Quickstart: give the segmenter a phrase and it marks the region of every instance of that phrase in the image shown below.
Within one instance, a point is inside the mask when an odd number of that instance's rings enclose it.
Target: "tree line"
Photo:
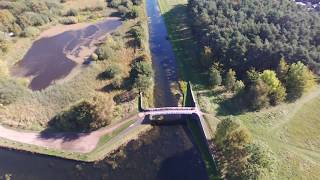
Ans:
[[[232,68],[223,74],[223,69],[221,69],[219,65],[215,64],[209,69],[209,83],[212,88],[223,85],[227,91],[235,93],[234,99],[239,100],[233,103],[241,102],[241,104],[237,104],[243,108],[248,108],[251,110],[258,110],[267,107],[271,105],[275,106],[285,101],[294,101],[301,97],[304,93],[313,87],[316,83],[314,74],[302,62],[292,63],[290,66],[283,57],[281,59],[275,71],[274,70],[266,69],[261,72],[258,71],[253,68],[247,71],[243,81],[237,79],[236,73]]]

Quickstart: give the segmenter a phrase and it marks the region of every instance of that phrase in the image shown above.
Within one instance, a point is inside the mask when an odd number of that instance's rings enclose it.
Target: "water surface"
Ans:
[[[81,29],[68,31],[49,37],[44,37],[36,40],[23,58],[12,70],[12,74],[16,76],[28,77],[32,78],[29,87],[33,90],[40,90],[46,88],[56,80],[66,77],[77,65],[85,60],[86,56],[82,54],[90,55],[94,49],[96,41],[102,38],[108,33],[114,30],[121,25],[121,20],[114,18],[105,20],[102,22],[91,25]],[[79,58],[79,62],[74,61]],[[81,54],[80,53],[84,51],[88,51]],[[72,60],[71,57],[75,57]]]

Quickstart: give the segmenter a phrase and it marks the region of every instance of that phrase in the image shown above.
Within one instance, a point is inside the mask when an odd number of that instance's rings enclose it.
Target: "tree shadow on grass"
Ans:
[[[206,86],[208,85],[208,79],[207,68],[204,68],[199,61],[200,57],[200,49],[190,28],[191,26],[190,18],[188,18],[188,9],[187,5],[177,5],[163,15],[167,26],[168,32],[170,36],[170,40],[173,46],[176,59],[179,68],[181,73],[179,78],[184,81],[191,81],[191,83],[195,85]]]
[[[243,98],[243,93],[238,93],[238,94],[234,96],[231,98],[225,100],[220,103],[218,108],[217,111],[217,115],[220,116],[235,115],[239,115],[249,111],[248,104],[246,100],[245,99],[247,98]]]

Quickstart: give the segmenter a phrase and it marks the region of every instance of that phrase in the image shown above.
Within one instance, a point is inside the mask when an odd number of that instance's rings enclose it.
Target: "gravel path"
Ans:
[[[115,130],[119,128],[126,123],[132,120],[137,120],[139,119],[138,115],[134,115],[122,121],[117,124],[94,131],[90,133],[53,133],[31,132],[23,132],[5,127],[0,125],[0,137],[3,138],[14,141],[43,147],[56,149],[66,151],[76,152],[83,153],[87,153],[93,150],[97,145],[101,137],[106,134],[111,133]]]

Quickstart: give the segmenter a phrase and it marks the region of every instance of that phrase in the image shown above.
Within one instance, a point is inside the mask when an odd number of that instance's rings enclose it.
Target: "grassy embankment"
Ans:
[[[158,0],[161,12],[164,17],[168,31],[169,38],[173,46],[179,69],[179,73],[181,80],[186,81],[190,81],[197,85],[201,84],[201,72],[197,67],[195,60],[198,54],[196,42],[192,38],[191,31],[187,25],[187,0],[175,0],[171,1],[167,0]],[[198,125],[193,121],[188,120],[188,126],[191,131],[195,141],[203,159],[210,179],[217,179],[217,174],[216,167],[212,158],[208,150],[206,143],[203,138],[201,130]],[[190,100],[190,94],[186,93],[185,83],[181,82],[180,84],[185,95],[184,100],[184,105],[188,105]],[[196,74],[199,76],[192,76]]]
[[[278,179],[317,179],[320,175],[320,139],[320,119],[320,112],[318,108],[320,104],[320,97],[319,86],[314,91],[306,95],[301,99],[294,103],[288,104],[283,104],[279,106],[263,110],[259,112],[251,112],[240,114],[234,114],[226,111],[221,107],[221,103],[225,97],[218,92],[214,92],[208,88],[202,88],[203,92],[198,94],[199,102],[202,110],[211,115],[206,115],[207,122],[210,124],[212,130],[214,130],[218,121],[216,118],[222,119],[228,117],[236,118],[242,120],[252,133],[255,139],[259,139],[267,142],[275,154],[278,161],[278,172],[275,177]],[[197,70],[189,71],[192,66],[192,58],[195,62],[197,58],[197,53],[191,39],[191,34],[181,33],[181,29],[189,29],[187,28],[182,28],[187,22],[186,1],[182,0],[171,1],[163,0],[159,0],[159,4],[167,22],[171,40],[175,48],[177,60],[180,64],[180,69],[182,72],[183,78],[192,80],[196,84],[200,75],[194,73]],[[198,91],[200,86],[196,86]]]
[[[81,99],[91,99],[94,97],[103,97],[112,103],[109,107],[114,107],[114,111],[111,125],[118,122],[129,115],[137,112],[136,104],[135,100],[127,103],[117,104],[113,104],[113,96],[120,94],[126,90],[123,89],[115,90],[108,92],[100,91],[111,80],[98,80],[97,76],[107,68],[112,63],[120,64],[125,75],[129,74],[131,62],[135,59],[136,55],[135,49],[129,45],[131,40],[127,33],[139,20],[146,22],[146,14],[144,4],[139,7],[139,18],[131,20],[124,21],[122,26],[115,32],[116,36],[114,36],[116,41],[121,48],[115,52],[114,56],[106,61],[96,62],[92,64],[90,68],[83,69],[78,75],[61,84],[55,84],[42,91],[32,92],[28,89],[26,79],[14,79],[25,86],[25,95],[10,105],[0,107],[1,123],[15,128],[40,131],[45,130],[48,122],[56,113],[68,107]],[[130,121],[112,133],[102,137],[96,149],[87,154],[83,154],[50,149],[11,141],[4,139],[0,139],[0,146],[37,153],[61,157],[71,159],[87,161],[92,161],[102,159],[111,151],[133,138],[137,137],[141,131],[149,129],[145,127],[140,127],[134,130],[128,137],[124,138],[113,144],[108,144],[109,140],[128,127],[134,121]],[[14,53],[15,49],[10,48],[8,53],[0,58],[12,62],[6,64],[12,65],[23,57],[27,50],[35,39],[29,38],[17,38],[12,46],[24,47],[24,52],[18,53]],[[81,6],[73,6],[76,4],[82,4],[82,1],[78,0],[76,1],[69,1],[64,4],[66,9],[71,7],[76,8]],[[106,16],[109,12],[104,12],[105,16],[94,19],[90,18],[90,22],[97,21]],[[96,3],[99,1],[86,1],[86,6],[94,5],[91,3]],[[149,55],[149,50],[146,48],[141,51]],[[99,0],[102,5],[106,6],[105,1]],[[47,29],[51,25],[48,25],[42,29]],[[146,36],[148,39],[148,31],[146,31]],[[148,47],[147,43],[144,47]]]

